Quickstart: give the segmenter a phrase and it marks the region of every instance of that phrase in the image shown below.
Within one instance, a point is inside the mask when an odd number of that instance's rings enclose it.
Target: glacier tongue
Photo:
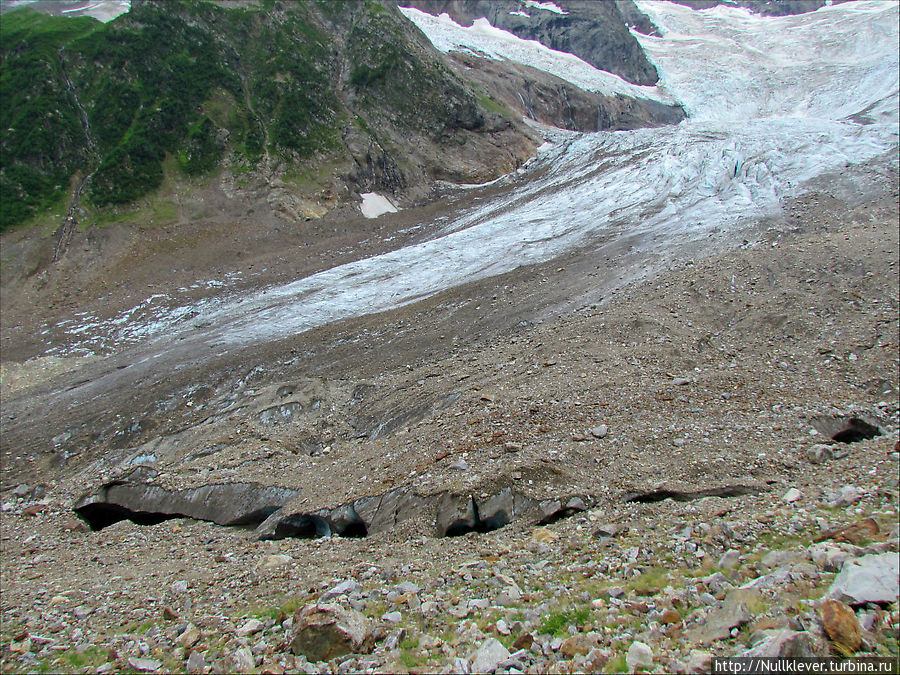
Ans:
[[[663,37],[657,38],[633,33],[660,73],[661,83],[683,106],[692,120],[737,121],[766,117],[809,117],[832,120],[848,119],[868,109],[872,118],[887,123],[896,123],[898,99],[898,35],[897,4],[879,0],[828,6],[810,14],[769,17],[757,16],[742,8],[720,6],[699,12],[677,4],[638,0],[639,7],[660,28]]]
[[[898,4],[879,2],[847,3],[792,17],[764,18],[731,7],[697,12],[673,3],[640,3],[662,30],[662,38],[639,38],[660,70],[664,87],[694,115],[674,127],[566,135],[534,161],[533,179],[462,212],[431,240],[341,266],[266,291],[197,306],[192,313],[198,320],[175,320],[163,330],[168,335],[191,329],[196,339],[228,345],[275,339],[346,318],[405,305],[451,287],[557,257],[576,246],[627,237],[648,254],[666,253],[716,232],[737,232],[741,226],[778,212],[780,199],[797,193],[805,181],[896,149],[898,140]],[[635,272],[622,266],[617,272],[625,279]]]

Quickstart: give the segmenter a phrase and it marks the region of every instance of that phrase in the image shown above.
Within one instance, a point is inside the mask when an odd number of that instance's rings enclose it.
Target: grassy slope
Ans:
[[[130,203],[156,189],[163,181],[162,163],[169,153],[185,175],[199,175],[215,170],[226,156],[235,164],[249,166],[268,156],[288,170],[307,160],[341,154],[341,127],[352,120],[373,138],[386,126],[425,133],[437,143],[447,131],[479,128],[484,122],[475,97],[423,46],[398,12],[373,0],[357,3],[323,0],[307,3],[265,3],[262,9],[227,8],[202,0],[185,0],[179,3],[136,2],[130,12],[109,23],[40,15],[25,9],[5,15],[0,36],[2,119],[2,146],[0,230],[18,224],[63,198],[69,192],[71,175],[95,171],[85,195],[93,207]],[[87,115],[96,155],[90,149],[75,96],[66,89],[65,73]]]

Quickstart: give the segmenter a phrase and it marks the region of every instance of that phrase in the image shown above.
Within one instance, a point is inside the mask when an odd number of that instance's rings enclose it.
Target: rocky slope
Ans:
[[[791,205],[786,219],[755,229],[742,249],[682,262],[651,282],[635,284],[596,308],[547,315],[521,327],[500,311],[507,293],[520,299],[586,276],[575,259],[449,292],[429,302],[311,336],[326,348],[317,362],[305,357],[288,366],[251,368],[239,397],[246,413],[216,445],[215,394],[190,391],[168,415],[197,408],[205,422],[173,444],[124,450],[120,467],[68,458],[69,470],[48,481],[24,469],[38,455],[5,456],[2,510],[3,671],[54,670],[239,672],[564,672],[609,671],[704,672],[713,655],[881,655],[896,660],[898,616],[896,581],[898,502],[898,228],[895,185],[884,197],[848,210],[825,189]],[[71,511],[87,487],[127,474],[142,463],[153,469],[141,479],[168,491],[266,479],[302,491],[283,513],[307,515],[408,485],[422,500],[409,516],[389,527],[328,537],[298,520],[288,538],[263,541],[251,530],[180,518],[137,524],[124,520],[92,533]],[[522,495],[560,500],[542,517],[526,512],[493,532],[489,504],[505,488]],[[483,526],[439,532],[442,491],[474,497]],[[494,318],[454,340],[451,325],[465,325],[468,303],[498,303]],[[4,395],[41,387],[41,375],[33,370]],[[872,570],[884,588],[852,580],[856,568]],[[353,419],[354,399],[368,401],[373,419]],[[330,439],[305,447],[301,439],[324,430]],[[187,446],[207,451],[185,458]],[[323,634],[334,651],[321,650]]]

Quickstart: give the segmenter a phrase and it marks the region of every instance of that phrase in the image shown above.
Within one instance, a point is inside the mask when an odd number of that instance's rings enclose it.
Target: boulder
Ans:
[[[367,619],[361,613],[331,604],[305,606],[295,613],[290,638],[290,649],[296,655],[301,655],[311,662],[325,661],[351,653],[368,653],[374,648],[374,638]]]
[[[634,672],[641,670],[649,669],[653,667],[653,653],[650,647],[646,644],[640,641],[636,641],[631,644],[626,654],[626,664],[630,672]]]
[[[841,652],[847,655],[854,653],[860,648],[862,641],[860,626],[855,613],[849,606],[839,600],[825,599],[820,607],[820,614],[825,632]]]
[[[495,671],[500,663],[504,661],[510,657],[510,653],[496,638],[488,638],[469,659],[470,668],[470,672],[475,673],[491,673]]]
[[[886,553],[869,555],[845,562],[841,571],[832,583],[828,596],[850,605],[861,605],[867,603],[890,603],[897,602],[900,591],[900,583],[897,578],[900,573],[900,553],[890,552]]]
[[[761,657],[780,658],[813,657],[826,655],[821,647],[810,633],[804,631],[800,632],[784,629],[761,631],[755,646],[739,655],[745,657]]]

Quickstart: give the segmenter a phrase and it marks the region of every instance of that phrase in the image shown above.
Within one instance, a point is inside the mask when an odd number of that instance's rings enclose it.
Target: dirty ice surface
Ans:
[[[674,4],[639,3],[661,29],[662,37],[640,37],[669,93],[684,104],[691,117],[677,126],[629,131],[561,134],[531,165],[543,169],[518,185],[454,215],[430,240],[331,269],[283,285],[236,297],[220,296],[153,325],[159,340],[182,337],[225,347],[281,338],[344,318],[383,310],[419,300],[451,287],[554,258],[573,248],[626,238],[640,243],[642,253],[672,256],[683,246],[711,236],[737,236],[741,226],[778,212],[780,199],[797,193],[806,181],[898,148],[898,4],[879,1],[833,5],[805,15],[762,18],[734,8],[696,11]],[[123,327],[112,325],[90,331],[107,330],[114,341]],[[72,347],[86,336],[72,335]]]
[[[483,57],[517,62],[544,71],[571,83],[585,90],[606,95],[620,94],[631,97],[644,98],[670,104],[676,102],[667,92],[655,86],[641,86],[630,83],[618,76],[598,69],[572,54],[551,49],[535,40],[524,40],[509,32],[492,26],[485,17],[476,19],[471,27],[464,27],[452,20],[447,13],[435,16],[413,8],[399,7],[400,11],[412,21],[425,33],[437,49],[443,52],[467,50]]]
[[[361,193],[362,201],[360,208],[362,214],[367,218],[374,219],[386,213],[394,213],[399,210],[385,197],[377,193]]]
[[[72,17],[77,16],[90,16],[105,23],[130,10],[131,0],[0,0],[0,11],[11,11],[25,6],[39,12]]]

